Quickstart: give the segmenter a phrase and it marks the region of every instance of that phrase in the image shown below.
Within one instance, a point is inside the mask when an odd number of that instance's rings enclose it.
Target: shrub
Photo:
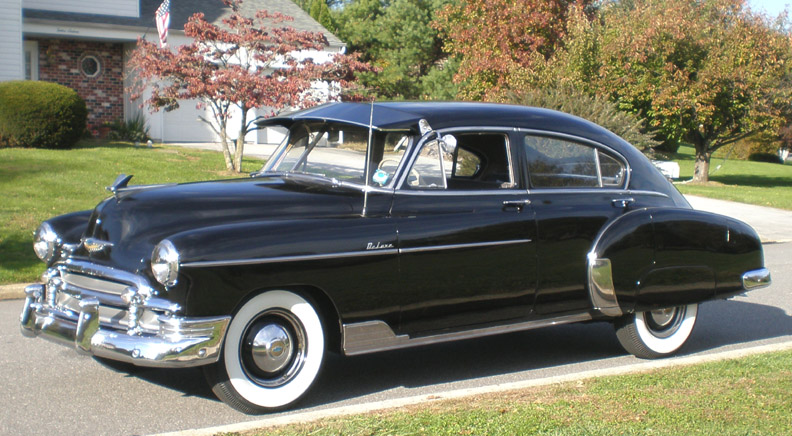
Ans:
[[[38,81],[10,81],[0,83],[0,147],[64,148],[71,148],[81,136],[86,128],[87,110],[85,103],[74,90],[58,84]]]
[[[109,135],[110,139],[123,140],[135,142],[145,142],[150,139],[148,126],[146,124],[146,119],[142,112],[136,112],[133,117],[126,121],[118,120],[109,124],[111,131]]]
[[[650,134],[645,131],[642,120],[634,114],[619,111],[614,104],[605,99],[591,96],[571,89],[546,89],[544,90],[535,90],[512,92],[507,96],[507,101],[512,103],[530,106],[542,107],[562,111],[582,118],[604,127],[627,141],[643,151],[651,150],[660,144]]]
[[[780,156],[776,154],[763,152],[756,152],[758,153],[753,153],[747,158],[751,161],[773,163],[782,164],[784,163]]]

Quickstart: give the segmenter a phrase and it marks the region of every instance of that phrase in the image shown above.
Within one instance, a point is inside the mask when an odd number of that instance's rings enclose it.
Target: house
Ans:
[[[89,109],[88,128],[97,137],[104,123],[131,118],[142,110],[146,117],[150,135],[161,142],[212,142],[220,140],[211,128],[197,119],[204,111],[185,101],[177,111],[151,113],[147,108],[139,109],[140,102],[132,101],[126,89],[128,85],[127,59],[139,36],[157,42],[158,36],[154,16],[162,0],[0,0],[0,51],[0,80],[38,80],[55,82],[74,88],[85,101]],[[241,7],[243,16],[252,16],[259,9],[282,13],[295,18],[289,25],[299,30],[323,32],[329,43],[324,52],[316,54],[318,58],[344,50],[344,44],[290,0],[246,0]],[[173,47],[190,42],[183,32],[184,25],[192,14],[203,11],[206,20],[218,24],[231,12],[220,0],[171,0],[168,44]],[[246,139],[253,142],[272,142],[265,131],[253,132]]]

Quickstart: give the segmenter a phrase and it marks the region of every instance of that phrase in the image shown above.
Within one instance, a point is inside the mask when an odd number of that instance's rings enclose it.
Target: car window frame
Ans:
[[[429,132],[418,140],[410,152],[410,156],[402,161],[402,172],[399,176],[398,182],[394,184],[396,193],[415,195],[441,195],[450,196],[473,195],[513,195],[517,192],[527,192],[525,183],[520,174],[524,171],[519,166],[519,155],[523,154],[512,146],[513,138],[511,134],[516,129],[512,127],[472,126],[460,126],[458,127],[445,128]],[[406,187],[408,175],[419,155],[421,150],[427,142],[441,139],[444,135],[457,133],[461,132],[476,133],[495,133],[503,135],[506,145],[511,187],[495,189],[469,190],[427,189],[417,189]]]
[[[519,128],[515,130],[516,138],[521,145],[519,154],[521,161],[520,169],[523,174],[522,181],[529,192],[565,192],[572,191],[579,192],[583,191],[594,192],[599,192],[616,191],[620,192],[629,191],[632,172],[632,168],[628,159],[614,148],[602,143],[586,138],[575,135],[549,131]],[[604,186],[586,187],[582,186],[568,187],[533,187],[531,184],[528,157],[525,151],[525,137],[530,135],[545,137],[553,139],[577,143],[591,147],[598,151],[603,150],[606,154],[620,162],[624,167],[624,180],[621,187],[609,186]],[[596,157],[598,175],[601,184],[601,172],[599,154],[597,152]]]

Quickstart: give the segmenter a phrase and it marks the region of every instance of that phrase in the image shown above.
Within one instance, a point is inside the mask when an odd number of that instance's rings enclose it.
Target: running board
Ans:
[[[345,355],[351,356],[383,351],[437,343],[468,339],[505,333],[521,331],[557,325],[587,321],[591,320],[592,316],[587,313],[578,314],[506,325],[489,327],[435,335],[411,338],[407,335],[396,335],[390,327],[383,321],[369,321],[343,325],[343,351]]]

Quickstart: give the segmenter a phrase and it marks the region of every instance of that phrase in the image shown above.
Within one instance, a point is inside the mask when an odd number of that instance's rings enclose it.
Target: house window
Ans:
[[[92,78],[96,77],[100,74],[101,70],[101,65],[99,60],[96,56],[90,55],[84,55],[80,60],[80,71],[87,77]]]
[[[24,41],[24,56],[25,78],[27,80],[38,80],[38,45],[37,41]]]

